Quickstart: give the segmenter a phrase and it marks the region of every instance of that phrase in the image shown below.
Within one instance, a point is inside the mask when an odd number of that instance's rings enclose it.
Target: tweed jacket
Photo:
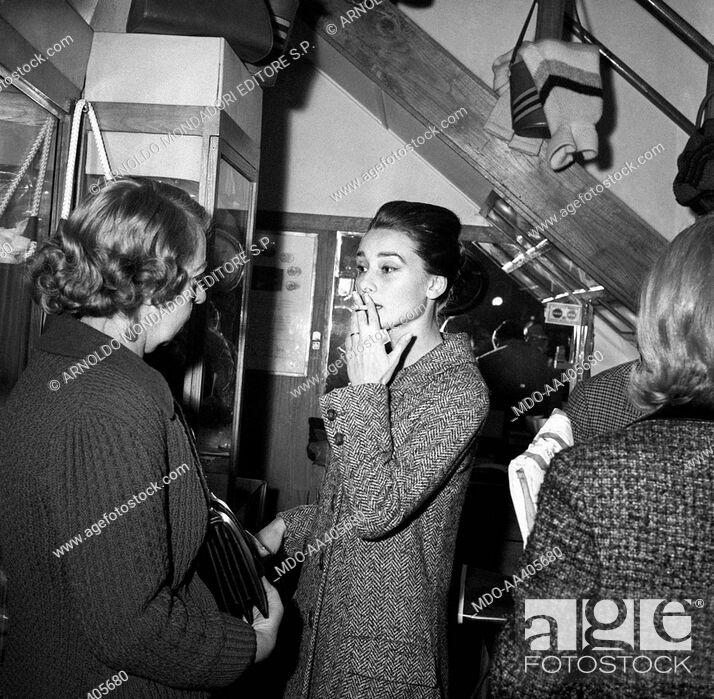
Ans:
[[[232,683],[254,660],[256,648],[255,631],[247,623],[220,612],[210,591],[193,572],[193,563],[206,531],[207,509],[198,466],[165,379],[124,346],[78,373],[67,371],[82,359],[108,345],[109,337],[70,317],[54,317],[0,415],[0,564],[8,578],[9,625],[5,658],[0,668],[0,698],[81,697],[124,670],[129,678],[111,691],[111,698],[206,699],[209,689]],[[58,380],[53,391],[47,385]]]
[[[638,364],[637,360],[615,366],[577,385],[567,403],[565,411],[571,421],[574,440],[576,444],[602,433],[624,427],[647,414],[642,410],[633,404],[628,393],[629,379],[633,368]]]
[[[332,455],[317,503],[281,513],[287,524],[286,550],[291,553],[309,546],[351,516],[357,522],[304,562],[296,595],[303,625],[299,666],[290,681],[287,697],[378,699],[433,699],[447,695],[447,664],[445,641],[447,595],[452,573],[454,544],[468,481],[473,441],[488,411],[488,396],[465,334],[447,335],[443,343],[397,374],[390,386],[366,384],[336,389],[320,399]]]
[[[714,696],[714,425],[714,415],[670,408],[561,452],[552,461],[540,491],[537,518],[518,570],[560,547],[561,555],[514,589],[515,610],[498,640],[491,676],[494,697],[519,698],[571,697],[632,699],[667,697],[694,699]],[[632,649],[585,650],[535,651],[524,641],[526,634],[543,633],[545,627],[526,631],[524,599],[582,599],[611,598],[639,600],[684,599],[701,602],[691,608],[691,649],[645,650],[622,624],[624,636],[614,636],[630,642]],[[587,656],[598,658],[598,670],[591,659],[569,675],[565,658],[560,672],[557,659],[549,660],[544,673],[535,659],[525,672],[526,656]],[[604,660],[608,656],[649,656],[638,662],[639,673],[621,659]],[[629,621],[639,618],[639,629],[646,628],[652,619],[633,610]],[[647,669],[651,660],[664,655],[670,658],[657,661],[662,672]],[[674,670],[673,655],[681,660],[689,656],[685,669]],[[675,637],[685,637],[686,631],[663,624]],[[557,633],[575,630],[575,615]],[[598,630],[596,638],[607,638]]]

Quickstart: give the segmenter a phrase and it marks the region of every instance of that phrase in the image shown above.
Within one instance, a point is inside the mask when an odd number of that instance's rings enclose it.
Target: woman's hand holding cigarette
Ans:
[[[394,346],[391,352],[387,354],[386,347],[390,340],[388,332],[381,327],[378,313],[370,294],[365,294],[363,299],[358,292],[354,292],[356,300],[360,302],[353,315],[351,331],[345,342],[347,369],[349,378],[352,385],[372,383],[388,384],[394,373],[406,348],[414,336],[408,333],[401,337]]]

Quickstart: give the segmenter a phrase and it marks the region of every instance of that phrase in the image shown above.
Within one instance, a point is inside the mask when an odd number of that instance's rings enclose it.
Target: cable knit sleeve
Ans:
[[[74,545],[63,552],[51,554],[70,591],[72,610],[98,658],[110,667],[172,687],[203,688],[230,684],[254,661],[256,646],[255,632],[248,624],[220,612],[207,588],[196,575],[175,576],[176,570],[188,570],[206,527],[205,503],[195,468],[166,484],[161,479],[178,464],[167,464],[165,440],[161,420],[139,420],[117,412],[85,411],[68,425],[60,443],[68,444],[62,479],[46,474],[41,495],[54,535],[53,547],[74,538]],[[168,550],[179,535],[186,539],[186,550]],[[92,532],[92,525],[103,519],[108,523]],[[172,521],[169,515],[178,511],[181,515]],[[117,515],[111,522],[107,518],[113,511]],[[134,497],[155,490],[144,498]]]
[[[459,466],[457,457],[480,427],[488,411],[487,391],[478,374],[470,372],[442,372],[426,384],[418,406],[407,419],[410,426],[410,435],[406,444],[397,445],[393,439],[389,387],[379,384],[365,384],[336,389],[322,398],[321,403],[335,462],[341,468],[344,491],[352,512],[360,512],[363,520],[355,529],[363,539],[376,539],[385,536],[399,527],[434,496]]]

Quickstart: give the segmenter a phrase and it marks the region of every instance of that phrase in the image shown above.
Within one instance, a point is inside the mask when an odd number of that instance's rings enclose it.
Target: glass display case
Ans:
[[[236,409],[242,396],[243,362],[245,339],[245,287],[246,266],[240,266],[231,272],[227,272],[211,289],[206,302],[206,319],[200,393],[196,426],[199,450],[206,455],[228,458],[237,436],[233,428],[237,428]],[[208,262],[208,270],[217,269],[236,255],[244,254],[251,240],[248,234],[252,224],[255,185],[223,157],[220,162],[217,184],[217,194],[212,245]]]
[[[238,103],[220,109],[215,102],[224,82],[238,80],[246,70],[222,39],[192,38],[199,56],[176,37],[160,37],[158,44],[145,35],[114,35],[97,33],[89,60],[85,93],[94,106],[112,170],[119,175],[150,177],[182,188],[204,207],[213,220],[207,241],[207,275],[221,267],[218,281],[208,289],[206,303],[194,305],[191,319],[173,341],[146,356],[147,362],[164,374],[176,399],[181,403],[194,432],[211,487],[218,496],[228,500],[239,473],[237,462],[247,320],[247,296],[252,268],[250,251],[254,235],[260,141],[260,89]],[[84,169],[83,193],[102,180],[103,172],[92,138],[86,130],[82,142]],[[244,255],[245,264],[224,266],[232,257]],[[116,68],[124,62],[132,65],[132,71]],[[154,79],[159,72],[167,78],[163,83]],[[193,85],[187,91],[186,79]]]
[[[174,340],[147,356],[145,360],[165,376],[176,399],[182,404],[194,431],[207,474],[214,475],[212,486],[218,495],[228,498],[229,485],[237,474],[237,455],[242,393],[247,297],[251,266],[249,262],[223,274],[207,292],[206,302],[193,308],[191,319]],[[233,257],[249,251],[253,238],[256,201],[257,167],[239,154],[219,132],[208,137],[210,143],[205,147],[185,141],[177,143],[135,169],[132,174],[149,177],[182,188],[206,208],[214,221],[208,236],[207,255],[207,273],[220,268]],[[106,129],[112,122],[112,110],[105,105],[95,105],[112,167],[129,151],[137,152],[152,143],[151,134],[118,132]],[[101,169],[88,133],[85,138],[86,164],[85,190],[101,180]],[[208,155],[206,163],[196,157],[196,153]],[[185,136],[179,138],[203,140],[196,136]],[[187,153],[194,153],[190,160],[185,157]],[[251,256],[244,253],[243,258],[249,261]]]
[[[30,350],[41,329],[42,314],[37,306],[32,303],[25,272],[25,258],[37,243],[48,237],[52,224],[51,215],[56,169],[55,160],[57,144],[57,118],[15,87],[7,85],[0,94],[0,406],[4,402],[26,364]]]

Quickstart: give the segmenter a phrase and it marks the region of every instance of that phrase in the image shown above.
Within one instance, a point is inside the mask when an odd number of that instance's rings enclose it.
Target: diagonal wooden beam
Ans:
[[[435,125],[464,107],[469,114],[436,136],[491,183],[495,191],[534,226],[555,215],[557,219],[541,233],[631,310],[636,310],[640,282],[667,241],[608,189],[584,202],[577,196],[600,183],[577,163],[559,173],[552,171],[543,157],[532,157],[511,150],[506,143],[488,134],[483,128],[497,100],[494,91],[469,71],[426,33],[387,0],[380,3],[361,2],[358,7],[373,7],[368,12],[356,12],[357,5],[346,0],[306,0],[301,4],[303,17],[312,28],[424,126]],[[581,203],[575,214],[561,217],[559,212],[576,199]]]

